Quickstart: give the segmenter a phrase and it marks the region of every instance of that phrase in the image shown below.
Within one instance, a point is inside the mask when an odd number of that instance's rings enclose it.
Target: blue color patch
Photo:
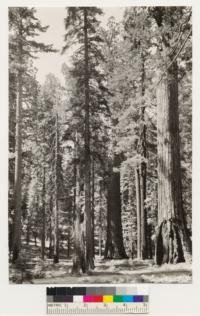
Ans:
[[[123,298],[123,302],[133,302],[133,296],[131,295],[123,295],[122,298]]]
[[[144,300],[143,301],[143,296],[139,295],[135,295],[137,296],[134,296],[134,298],[133,302],[143,302]]]

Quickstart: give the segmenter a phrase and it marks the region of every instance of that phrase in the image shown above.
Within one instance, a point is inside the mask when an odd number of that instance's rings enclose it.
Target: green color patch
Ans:
[[[123,302],[123,296],[121,295],[117,295],[113,296],[113,302]]]

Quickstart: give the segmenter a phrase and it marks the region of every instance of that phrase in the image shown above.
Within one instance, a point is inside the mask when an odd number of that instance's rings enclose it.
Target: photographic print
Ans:
[[[187,6],[135,6],[125,7],[8,7],[9,19],[9,187],[8,198],[9,283],[14,284],[34,284],[129,283],[192,283],[192,59],[192,8]]]

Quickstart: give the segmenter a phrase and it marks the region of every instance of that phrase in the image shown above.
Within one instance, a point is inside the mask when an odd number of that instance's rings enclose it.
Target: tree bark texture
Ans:
[[[16,117],[15,148],[15,173],[14,196],[14,216],[13,231],[12,254],[13,254],[12,258],[13,264],[18,258],[20,253],[21,247],[21,217],[22,213],[21,208],[21,197],[22,191],[21,193],[22,187],[21,189],[22,183],[22,112],[22,73],[21,68],[18,72],[17,92],[16,113]],[[20,43],[19,48],[19,55],[22,50],[22,46]],[[20,60],[22,63],[21,57]]]
[[[86,268],[85,247],[84,224],[84,215],[81,210],[80,199],[80,186],[79,184],[80,178],[77,153],[78,141],[77,131],[76,133],[75,140],[74,168],[74,194],[73,215],[73,234],[74,248],[73,259],[72,274],[77,274],[86,272]]]
[[[141,205],[140,203],[141,211],[141,257],[143,260],[148,258],[147,247],[147,212],[145,204],[146,196],[146,162],[145,160],[147,156],[146,151],[146,132],[145,111],[145,107],[144,104],[141,108],[140,118],[141,122],[140,141],[140,152],[142,159],[142,161],[140,165],[140,191]],[[143,97],[145,93],[145,88],[144,84],[145,76],[145,67],[144,69],[145,64],[143,52],[141,52],[141,97]]]
[[[137,258],[140,259],[141,259],[142,255],[141,254],[141,200],[140,193],[141,195],[140,182],[140,169],[136,167],[135,170],[135,177],[136,195],[136,204],[137,222]]]
[[[162,79],[157,88],[157,121],[158,143],[158,228],[156,240],[156,254],[155,256],[157,264],[168,263],[175,263],[185,261],[185,255],[191,252],[191,242],[186,225],[185,217],[182,204],[182,196],[181,179],[180,156],[179,127],[178,100],[178,71],[177,64],[175,61],[168,71],[166,77]]]
[[[77,162],[77,160],[75,157],[74,179],[75,180],[74,193],[74,209],[73,213],[74,217],[73,222],[73,232],[74,248],[73,259],[72,274],[78,274],[83,272],[84,273],[86,272],[86,268],[85,247],[84,226],[84,215],[81,211],[80,198],[79,177],[79,170]]]
[[[45,254],[45,245],[46,227],[45,223],[46,219],[46,174],[45,167],[43,167],[43,180],[42,197],[42,219],[41,236],[41,256],[42,260],[44,260]]]
[[[86,239],[86,270],[94,269],[94,262],[92,244],[92,219],[91,196],[91,164],[90,141],[90,108],[89,101],[90,103],[89,96],[89,61],[88,46],[89,48],[88,39],[88,15],[87,8],[83,8],[84,20],[84,46],[85,68],[85,125],[85,153],[85,189],[84,187],[85,193],[85,217]]]
[[[98,233],[99,241],[99,257],[103,256],[102,255],[102,182],[100,179],[99,184],[99,235]]]
[[[107,184],[107,236],[105,250],[105,255],[104,253],[105,258],[128,258],[126,254],[123,242],[122,226],[121,219],[121,203],[120,180],[120,172],[115,170],[115,171],[111,170],[110,173]]]
[[[53,250],[54,263],[58,263],[59,261],[59,214],[58,195],[58,180],[59,182],[58,175],[58,160],[59,142],[59,133],[58,128],[59,130],[58,123],[58,114],[56,114],[56,127],[55,125],[56,130],[56,134],[55,153],[55,196],[54,215],[54,252]]]
[[[92,246],[93,254],[93,259],[95,256],[95,239],[94,241],[95,237],[95,216],[94,218],[95,214],[95,162],[93,157],[92,162],[92,213],[91,211],[92,218],[91,223],[92,221],[92,228],[91,226],[92,231],[91,248]]]

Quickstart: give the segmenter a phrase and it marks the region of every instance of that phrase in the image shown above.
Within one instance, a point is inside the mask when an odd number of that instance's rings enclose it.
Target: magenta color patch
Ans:
[[[83,298],[83,302],[93,302],[93,296],[89,295],[84,295]]]

